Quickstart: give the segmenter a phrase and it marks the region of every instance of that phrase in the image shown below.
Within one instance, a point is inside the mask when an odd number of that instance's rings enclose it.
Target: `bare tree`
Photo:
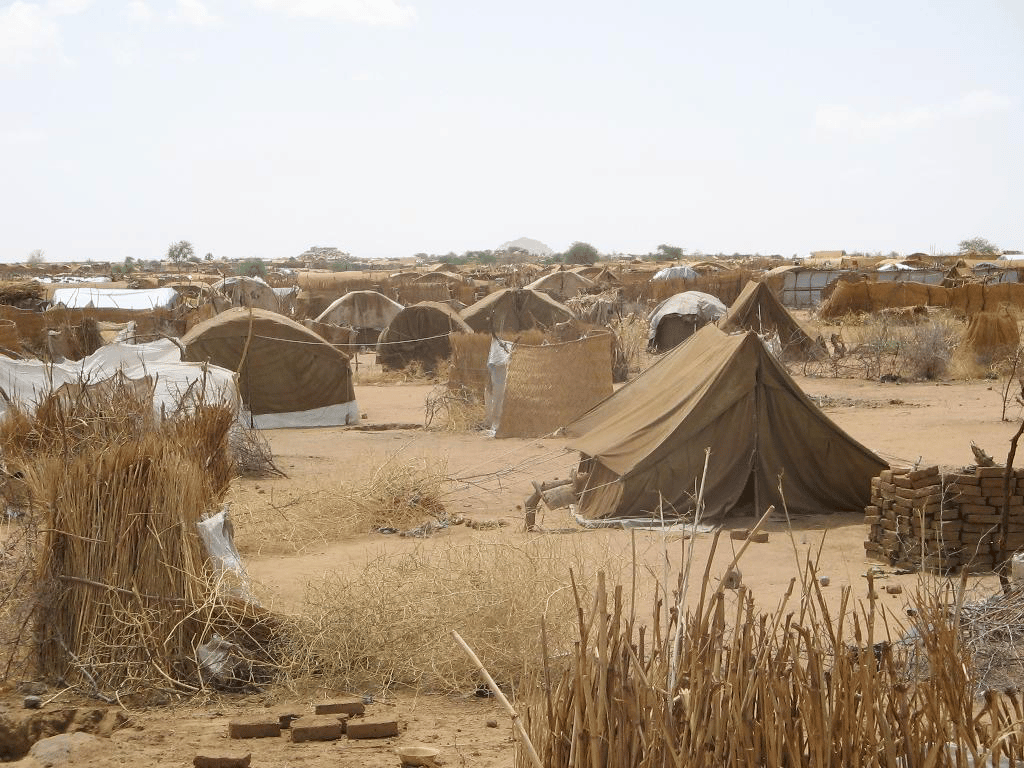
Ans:
[[[28,255],[26,262],[27,264],[34,265],[45,263],[45,252],[41,249],[33,249]]]

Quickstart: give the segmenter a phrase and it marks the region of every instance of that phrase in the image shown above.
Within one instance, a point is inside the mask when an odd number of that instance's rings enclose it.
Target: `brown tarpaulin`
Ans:
[[[545,293],[528,289],[503,289],[489,295],[463,310],[461,314],[463,319],[475,332],[491,332],[504,334],[537,328],[550,328],[556,324],[572,320],[574,316],[568,308]]]
[[[355,399],[348,356],[333,347],[316,333],[281,315],[262,309],[251,309],[252,336],[241,371],[239,367],[250,331],[250,309],[233,308],[197,325],[180,340],[185,348],[184,360],[195,362],[209,361],[218,366],[238,372],[239,391],[245,404],[254,415],[295,412],[351,402]]]
[[[423,302],[400,311],[380,336],[377,348],[377,360],[384,368],[393,369],[403,368],[416,359],[429,371],[433,371],[439,362],[451,356],[450,333],[473,333],[471,329],[451,307],[437,302]]]
[[[661,497],[666,515],[687,511],[702,474],[706,447],[712,449],[705,486],[705,518],[722,517],[742,500],[752,501],[755,482],[762,510],[772,503],[782,509],[777,487],[780,473],[790,512],[824,512],[862,509],[870,500],[870,480],[888,465],[836,426],[800,390],[754,332],[729,336],[713,326],[706,326],[639,376],[565,429],[572,448],[582,453],[581,471],[589,471],[579,508],[589,518],[657,516]]]
[[[824,354],[824,350],[813,341],[771,291],[766,283],[750,281],[717,325],[721,330],[728,333],[749,330],[762,335],[775,331],[783,348],[783,358],[812,360]]]

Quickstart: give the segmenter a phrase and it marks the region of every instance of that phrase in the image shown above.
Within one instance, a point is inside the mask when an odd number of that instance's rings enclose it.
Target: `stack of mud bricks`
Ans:
[[[904,469],[886,470],[872,480],[871,505],[865,508],[865,522],[871,527],[865,546],[866,554],[900,568],[954,573],[964,568],[972,573],[991,571],[998,564],[1000,527],[1004,498],[1004,467],[980,467],[971,472],[956,474],[940,474],[936,466],[918,470]],[[1024,470],[1014,470],[1010,479],[1009,504],[1008,555],[1024,547]]]

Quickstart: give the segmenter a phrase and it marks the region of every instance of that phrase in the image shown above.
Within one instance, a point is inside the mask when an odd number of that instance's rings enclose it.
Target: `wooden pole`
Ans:
[[[496,697],[511,718],[521,743],[529,758],[535,768],[543,768],[542,763],[523,725],[520,717],[511,704],[486,670],[474,652],[454,629],[451,634],[465,652],[481,674]]]

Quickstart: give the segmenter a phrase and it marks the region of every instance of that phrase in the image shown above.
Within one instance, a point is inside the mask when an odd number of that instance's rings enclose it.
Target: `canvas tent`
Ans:
[[[54,290],[52,301],[53,305],[62,305],[69,309],[93,308],[98,309],[119,309],[133,311],[147,311],[159,308],[172,308],[179,302],[179,295],[173,288],[169,287],[142,290],[89,287],[58,288]]]
[[[658,305],[648,318],[649,327],[648,338],[649,347],[658,351],[666,351],[675,347],[705,325],[716,320],[727,312],[724,303],[712,295],[697,291],[687,291],[667,298]]]
[[[350,327],[358,331],[357,342],[362,345],[375,344],[380,334],[403,308],[403,306],[378,292],[369,290],[349,291],[333,302],[316,318],[317,322]]]
[[[386,369],[404,368],[413,361],[419,361],[428,372],[435,370],[438,363],[451,355],[450,333],[471,333],[472,331],[455,310],[444,304],[433,302],[422,302],[401,310],[381,334],[377,347],[377,361]]]
[[[505,334],[538,328],[550,328],[559,323],[566,322],[574,319],[572,312],[564,305],[545,293],[530,289],[515,289],[507,288],[490,294],[462,311],[461,316],[475,332],[491,332]]]
[[[725,332],[735,332],[743,330],[751,330],[762,336],[772,332],[777,335],[784,359],[815,359],[825,351],[812,340],[774,295],[766,283],[749,281],[718,324],[719,329]]]
[[[709,325],[565,429],[571,448],[581,452],[580,474],[586,476],[579,511],[587,518],[656,516],[663,498],[665,515],[687,511],[704,466],[706,447],[711,451],[704,488],[705,518],[720,517],[738,506],[757,501],[762,512],[770,504],[783,509],[777,489],[780,474],[789,511],[807,513],[862,509],[870,500],[870,480],[888,465],[836,426],[802,392],[754,332],[729,335]]]
[[[265,310],[233,308],[195,326],[180,340],[185,348],[185,359],[198,362],[207,361],[230,370],[237,370],[240,395],[249,412],[252,425],[259,428],[345,425],[358,423],[358,407],[355,401],[349,358],[312,331],[285,317]]]
[[[582,275],[569,271],[557,271],[539,278],[528,284],[525,288],[546,292],[557,298],[562,300],[587,293],[596,287],[595,283]]]
[[[219,280],[211,285],[211,289],[215,296],[214,304],[219,312],[225,309],[222,300],[226,299],[229,307],[250,307],[277,312],[281,309],[280,299],[272,288],[262,279],[243,276],[233,276]]]

